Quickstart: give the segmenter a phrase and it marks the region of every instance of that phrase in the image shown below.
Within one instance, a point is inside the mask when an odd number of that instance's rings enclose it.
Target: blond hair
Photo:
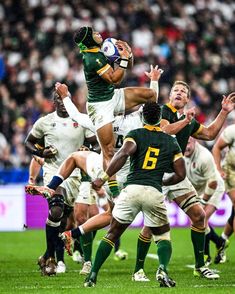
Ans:
[[[175,81],[172,87],[173,88],[177,85],[182,85],[186,87],[188,91],[187,97],[190,98],[191,96],[191,91],[190,87],[186,82],[182,81]]]

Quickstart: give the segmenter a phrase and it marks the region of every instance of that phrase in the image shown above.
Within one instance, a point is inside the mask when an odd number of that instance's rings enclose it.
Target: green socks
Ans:
[[[80,242],[83,252],[84,256],[84,260],[85,262],[87,261],[91,261],[92,253],[93,236],[93,234],[94,233],[90,232],[84,235],[80,236]]]
[[[120,192],[118,184],[116,180],[110,180],[109,182],[108,180],[108,185],[113,197],[115,198],[116,197],[120,194]]]
[[[201,267],[204,266],[204,255],[205,237],[205,229],[201,229],[194,227],[196,226],[191,226],[191,239],[193,244],[195,259],[195,267],[196,269]]]
[[[149,248],[151,244],[151,238],[147,238],[140,234],[138,238],[137,246],[137,250],[136,263],[134,273],[138,272],[140,269],[144,269],[144,264],[146,256],[148,252]]]
[[[91,270],[91,274],[94,273],[97,275],[98,272],[101,267],[110,254],[114,246],[114,243],[108,239],[104,237],[103,237],[102,241],[101,241],[96,253],[95,259]]]
[[[172,253],[172,248],[171,241],[167,240],[161,240],[157,242],[157,252],[159,259],[159,266],[167,273],[168,264],[169,264]]]

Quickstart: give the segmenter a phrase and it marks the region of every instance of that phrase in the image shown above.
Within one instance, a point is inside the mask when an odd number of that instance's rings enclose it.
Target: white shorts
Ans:
[[[114,218],[119,222],[125,224],[130,224],[135,218],[137,214],[141,211],[143,212],[144,221],[144,225],[151,227],[159,227],[165,225],[169,223],[167,215],[167,211],[166,206],[164,200],[164,195],[159,191],[155,188],[151,186],[135,185],[132,184],[123,189],[115,202],[115,205],[112,213]]]
[[[192,196],[193,194],[197,196],[197,193],[195,189],[187,177],[184,177],[186,178],[182,181],[174,185],[166,186],[164,186],[162,187],[163,193],[170,201],[178,197],[182,196],[191,192]],[[165,174],[164,177],[168,175],[166,174]]]
[[[122,89],[115,89],[114,92],[113,98],[107,101],[95,102],[87,102],[87,111],[89,116],[92,121],[92,122],[95,127],[95,131],[99,129],[105,125],[110,123],[114,121],[114,117],[119,114],[124,114],[125,110],[125,99],[124,88],[120,88]]]
[[[92,189],[91,184],[90,182],[81,182],[80,189],[79,193],[75,201],[75,203],[78,203],[90,205],[96,204],[97,200],[97,195],[94,189]]]
[[[81,182],[80,177],[72,177],[74,176],[67,178],[60,186],[64,188],[65,190],[64,201],[67,205],[72,207],[74,206],[74,202],[76,198],[79,193],[79,189]],[[44,185],[50,184],[49,183],[54,175],[55,174],[45,173],[43,177],[43,179]]]

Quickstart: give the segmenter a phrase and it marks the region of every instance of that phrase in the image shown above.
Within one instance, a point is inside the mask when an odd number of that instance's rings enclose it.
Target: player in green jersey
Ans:
[[[173,168],[174,173],[163,184],[175,184],[183,180],[186,172],[183,157],[179,146],[175,138],[163,132],[159,126],[161,119],[161,108],[155,101],[144,104],[142,116],[144,127],[139,129],[133,130],[128,133],[120,150],[116,153],[106,171],[106,178],[110,177],[118,171],[125,163],[130,155],[130,171],[127,177],[127,181],[124,188],[115,202],[110,229],[99,245],[91,272],[84,284],[85,287],[93,287],[96,283],[98,272],[102,265],[109,255],[115,242],[132,222],[137,214],[141,211],[143,212],[145,225],[151,230],[154,240],[157,245],[157,251],[159,259],[159,267],[156,274],[156,278],[162,287],[174,287],[175,283],[168,275],[167,269],[170,259],[172,251],[170,237],[170,228],[163,194],[161,189],[164,172]],[[99,188],[105,183],[104,179],[96,179],[93,183],[94,188]]]
[[[201,125],[198,121],[194,119],[194,109],[192,108],[185,111],[185,107],[190,99],[190,88],[188,84],[182,81],[176,81],[173,86],[170,93],[169,102],[163,106],[162,113],[162,120],[163,130],[169,134],[175,134],[183,153],[184,153],[189,137],[192,136],[195,138],[203,140],[213,140],[217,135],[221,129],[228,115],[234,108],[234,103],[235,93],[223,97],[222,104],[222,109],[214,121],[207,127]],[[208,279],[216,279],[220,276],[204,266],[204,253],[205,231],[205,213],[202,207],[198,201],[196,192],[189,180],[186,177],[183,181],[173,186],[163,187],[163,192],[171,201],[174,200],[177,204],[189,217],[191,221],[191,237],[193,245],[195,257],[195,265],[194,276],[207,278]],[[151,243],[151,231],[145,227],[141,231],[138,241],[137,248],[137,258],[136,262],[135,273],[144,268],[144,261]]]
[[[114,147],[115,141],[112,123],[116,114],[121,114],[137,105],[145,103],[147,101],[156,101],[157,97],[158,84],[157,82],[161,75],[161,71],[159,68],[159,75],[157,79],[152,81],[152,89],[141,87],[131,87],[119,89],[114,89],[114,86],[120,84],[120,83],[124,77],[127,67],[133,63],[131,49],[127,43],[119,40],[116,43],[120,56],[120,62],[117,66],[113,67],[105,56],[100,50],[103,40],[100,34],[92,29],[91,27],[81,27],[75,34],[74,39],[80,50],[83,55],[83,60],[84,72],[88,89],[87,104],[87,111],[95,127],[101,147],[103,155],[103,165],[105,170],[114,154]],[[114,176],[110,181],[109,186],[112,193],[116,197],[119,193],[117,183]]]

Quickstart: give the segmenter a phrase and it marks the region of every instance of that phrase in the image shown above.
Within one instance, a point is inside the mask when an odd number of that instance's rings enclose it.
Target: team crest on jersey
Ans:
[[[80,125],[76,122],[73,122],[73,127],[76,128]]]
[[[101,61],[97,58],[96,61],[99,65],[102,65]]]

